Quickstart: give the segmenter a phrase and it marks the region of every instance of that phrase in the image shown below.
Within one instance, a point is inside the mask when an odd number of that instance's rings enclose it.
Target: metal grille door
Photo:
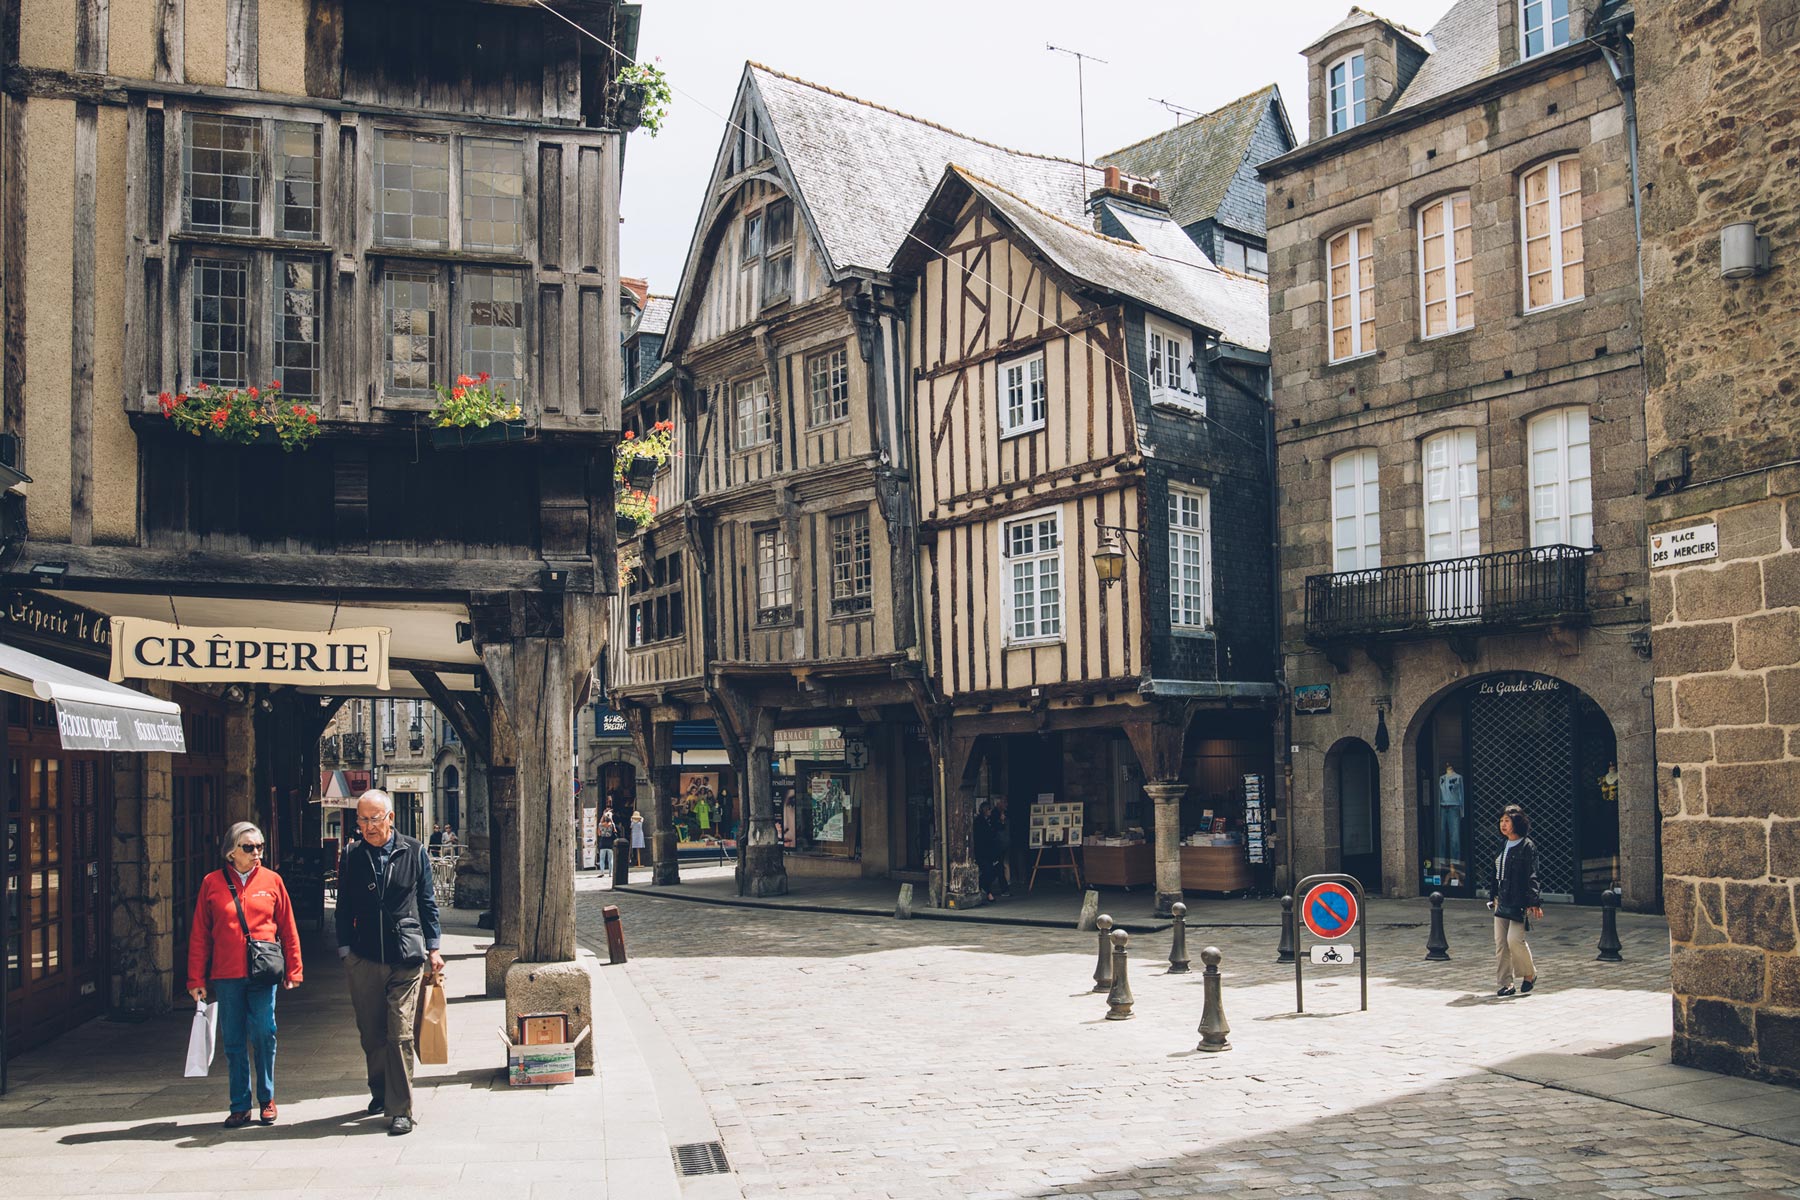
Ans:
[[[1556,685],[1556,681],[1528,678],[1519,683],[1505,678],[1475,684],[1469,700],[1470,808],[1474,852],[1472,866],[1484,892],[1493,879],[1494,862],[1503,843],[1497,827],[1500,814],[1508,804],[1519,804],[1531,818],[1531,838],[1537,848],[1540,891],[1547,895],[1572,896],[1577,892],[1576,834],[1572,787],[1576,762],[1570,690],[1565,683],[1552,690],[1530,690],[1535,683]]]

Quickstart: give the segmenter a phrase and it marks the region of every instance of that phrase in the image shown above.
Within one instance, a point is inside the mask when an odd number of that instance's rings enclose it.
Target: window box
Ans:
[[[537,432],[525,419],[492,423],[481,427],[432,426],[429,431],[431,444],[434,449],[447,450],[472,449],[534,440]]]
[[[653,457],[641,456],[632,459],[625,469],[626,483],[632,487],[642,489],[650,486],[653,482],[660,465]]]

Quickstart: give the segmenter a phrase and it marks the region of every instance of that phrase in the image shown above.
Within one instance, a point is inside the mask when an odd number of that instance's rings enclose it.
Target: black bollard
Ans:
[[[1102,914],[1095,920],[1098,933],[1098,947],[1097,960],[1092,991],[1097,993],[1110,991],[1113,980],[1113,959],[1110,935],[1113,925],[1113,919],[1108,915]]]
[[[1294,917],[1293,909],[1294,903],[1292,895],[1284,895],[1281,902],[1282,908],[1282,921],[1280,942],[1278,948],[1277,963],[1293,963],[1295,958]]]
[[[629,864],[630,844],[626,839],[620,838],[615,841],[613,849],[612,886],[616,888],[629,885]]]
[[[1177,902],[1171,908],[1173,919],[1173,928],[1168,973],[1189,973],[1190,961],[1188,956],[1185,920],[1187,909],[1185,903]]]
[[[1127,964],[1129,933],[1119,928],[1111,933],[1113,949],[1113,980],[1108,995],[1108,1011],[1105,1019],[1114,1021],[1130,1019],[1132,1015],[1133,997],[1129,986]]]
[[[1429,897],[1431,908],[1430,929],[1426,946],[1427,952],[1425,957],[1429,961],[1449,961],[1448,944],[1443,922],[1443,914],[1442,909],[1444,898],[1440,892],[1432,892]]]
[[[1223,1011],[1221,990],[1222,978],[1219,970],[1222,954],[1216,947],[1208,946],[1202,950],[1201,955],[1204,965],[1204,1007],[1199,1029],[1201,1040],[1197,1048],[1201,1052],[1222,1052],[1232,1049],[1228,1040],[1229,1026]]]
[[[1624,962],[1621,952],[1622,947],[1617,930],[1617,913],[1622,900],[1621,892],[1615,888],[1603,892],[1601,897],[1602,913],[1602,929],[1598,945],[1597,961],[1612,962]]]

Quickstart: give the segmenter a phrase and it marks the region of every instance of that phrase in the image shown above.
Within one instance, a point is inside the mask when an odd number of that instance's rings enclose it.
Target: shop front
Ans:
[[[1599,705],[1573,685],[1551,676],[1520,672],[1488,676],[1459,687],[1441,699],[1429,714],[1418,738],[1415,774],[1421,893],[1438,891],[1448,896],[1485,896],[1502,839],[1496,826],[1505,807],[1517,803],[1527,812],[1538,851],[1540,886],[1546,899],[1593,903],[1620,880],[1619,753],[1613,727]]]

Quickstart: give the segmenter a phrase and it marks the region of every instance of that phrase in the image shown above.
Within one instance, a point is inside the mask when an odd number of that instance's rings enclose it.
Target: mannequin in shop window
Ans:
[[[1607,772],[1598,779],[1601,798],[1604,802],[1615,805],[1618,803],[1620,778],[1617,769],[1617,762],[1611,762]]]
[[[1447,886],[1454,886],[1458,881],[1448,877],[1459,870],[1461,862],[1461,835],[1464,817],[1465,789],[1463,777],[1455,771],[1453,764],[1446,762],[1443,772],[1437,781],[1440,825],[1440,852]]]

